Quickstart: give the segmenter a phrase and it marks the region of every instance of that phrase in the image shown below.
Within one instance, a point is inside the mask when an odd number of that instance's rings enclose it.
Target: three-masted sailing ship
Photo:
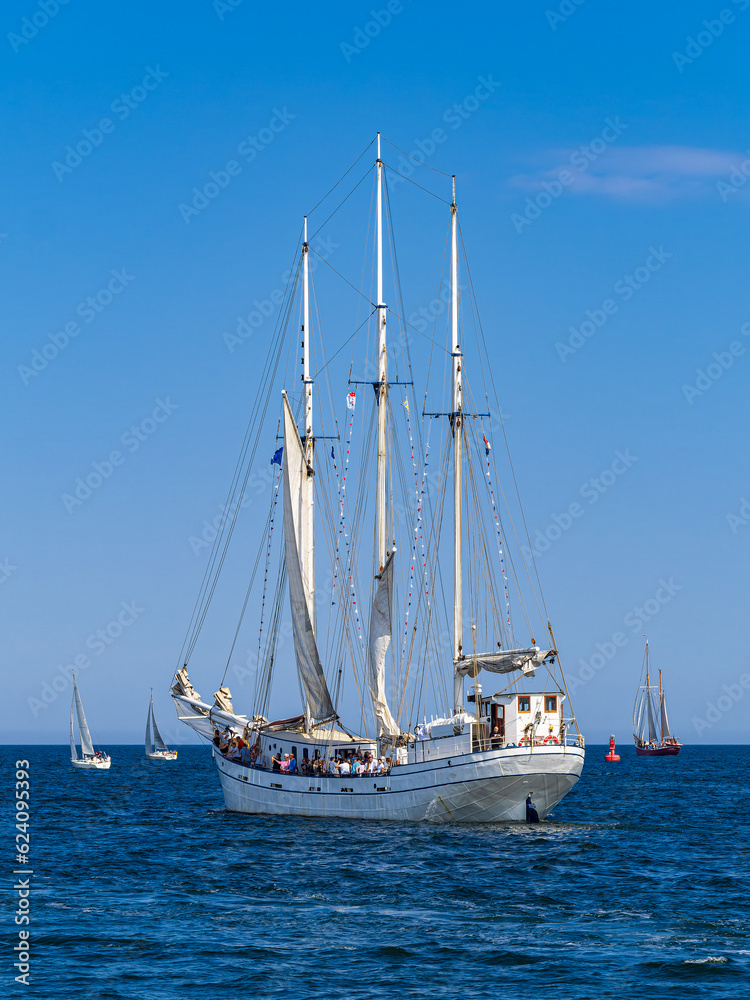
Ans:
[[[671,732],[667,713],[666,700],[662,682],[662,673],[659,669],[659,688],[651,685],[650,677],[649,648],[648,640],[646,640],[645,655],[645,683],[639,686],[635,701],[633,717],[633,733],[637,756],[674,756],[680,753],[682,745]]]
[[[71,762],[74,768],[84,770],[102,770],[111,768],[111,758],[105,753],[94,749],[90,732],[84,711],[75,675],[73,671],[73,692],[70,717],[70,738]],[[76,741],[75,730],[76,722],[78,727],[81,747],[81,753],[79,757]]]
[[[350,377],[339,393],[346,419],[342,433],[316,434],[315,381],[330,374],[317,319],[313,338],[311,299],[313,246],[305,217],[296,266],[271,343],[250,425],[171,689],[178,717],[209,742],[228,809],[239,812],[375,819],[485,822],[526,819],[529,795],[542,820],[577,782],[584,762],[584,744],[567,697],[554,637],[541,602],[520,596],[534,576],[511,557],[506,541],[515,531],[507,498],[496,484],[488,385],[493,381],[488,357],[475,369],[487,406],[476,405],[467,377],[471,362],[462,347],[467,338],[461,305],[459,267],[460,230],[453,178],[448,219],[448,296],[437,295],[436,315],[448,304],[447,347],[431,347],[443,352],[448,388],[444,410],[415,419],[418,405],[404,314],[397,277],[391,290],[399,305],[388,307],[384,294],[383,243],[394,245],[388,187],[379,133],[375,164],[340,202],[338,211],[367,176],[373,176],[374,223],[371,291],[365,294],[372,345],[365,381]],[[240,617],[255,603],[260,617],[254,696],[246,713],[236,712],[225,674],[212,703],[200,698],[187,672],[238,520],[264,416],[277,389],[273,381],[286,339],[292,343],[301,329],[301,392],[282,390],[277,442],[267,437],[273,475],[269,514]],[[279,638],[287,599],[301,702],[297,716],[274,720],[268,712],[272,693],[289,686],[275,679],[282,656]],[[283,536],[275,587],[271,568],[279,490]],[[346,723],[341,707],[354,679],[361,721]],[[437,422],[442,436],[438,461],[431,460],[429,429]],[[446,601],[442,565],[452,565],[452,597]],[[258,566],[264,566],[261,598],[251,601]],[[364,409],[359,450],[353,439],[356,412]],[[443,509],[451,511],[452,536],[442,540]],[[325,586],[315,590],[322,560],[330,560]],[[227,662],[229,668],[240,627],[238,623]],[[537,625],[550,642],[536,644]],[[299,328],[291,318],[294,303],[299,310]],[[391,322],[402,332],[394,346]],[[362,553],[372,538],[372,560]],[[325,540],[315,545],[322,524]]]

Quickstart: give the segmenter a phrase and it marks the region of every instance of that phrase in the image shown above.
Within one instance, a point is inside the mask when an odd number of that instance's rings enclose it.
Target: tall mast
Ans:
[[[378,341],[377,370],[378,375],[377,392],[378,409],[377,470],[376,488],[377,494],[376,517],[376,568],[378,573],[384,567],[386,559],[386,413],[387,391],[386,306],[383,301],[382,236],[382,165],[380,145],[380,133],[377,133],[377,198],[376,205],[377,227],[377,271],[376,306]]]
[[[452,417],[454,445],[454,661],[462,657],[463,604],[462,581],[462,376],[461,354],[458,338],[458,261],[457,238],[457,208],[455,196],[455,175],[453,181],[453,195],[451,207],[451,329],[452,381]],[[457,713],[463,709],[463,682],[457,668],[454,674],[454,709]]]
[[[660,718],[661,738],[661,742],[664,743],[664,708],[663,699],[662,676],[661,668],[659,671],[659,680],[660,702],[659,709],[660,707]]]
[[[301,533],[304,541],[301,552],[303,576],[308,587],[308,605],[311,623],[314,623],[314,494],[312,487],[313,465],[313,382],[310,376],[310,360],[312,348],[309,314],[309,247],[307,237],[307,216],[304,221],[302,256],[303,286],[303,315],[302,334],[304,406],[304,430],[303,445],[309,488],[303,492],[304,504],[302,515]]]

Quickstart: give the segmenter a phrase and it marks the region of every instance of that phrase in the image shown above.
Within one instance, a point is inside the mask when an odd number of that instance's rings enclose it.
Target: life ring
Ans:
[[[559,740],[554,735],[550,735],[543,740],[543,744],[552,743],[559,745]]]
[[[519,741],[518,745],[519,747],[523,746],[528,743],[529,745],[531,740],[525,737],[522,737]]]

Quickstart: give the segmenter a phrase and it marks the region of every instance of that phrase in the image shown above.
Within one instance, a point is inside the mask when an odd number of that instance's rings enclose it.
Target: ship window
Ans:
[[[518,712],[530,712],[530,696],[518,696]]]
[[[308,760],[308,748],[303,748],[303,760]]]
[[[557,710],[557,696],[545,696],[545,712],[550,713],[555,713]]]
[[[295,759],[296,761],[297,757],[297,748],[294,746],[293,745],[291,749],[292,751],[292,755]]]

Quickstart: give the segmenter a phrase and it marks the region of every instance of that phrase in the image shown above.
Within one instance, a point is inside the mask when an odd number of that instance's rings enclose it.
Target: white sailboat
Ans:
[[[155,718],[153,706],[153,691],[151,695],[146,725],[144,751],[147,759],[153,761],[171,761],[177,759],[177,751],[169,750],[160,734]]]
[[[94,750],[89,730],[76,681],[75,672],[73,672],[74,691],[71,704],[70,727],[71,762],[74,768],[89,770],[100,770],[109,769],[111,765],[111,758],[104,752]],[[75,735],[75,727],[76,721],[79,729],[81,749],[81,755],[79,758]]]
[[[547,649],[536,645],[524,602],[518,599],[529,641],[519,643],[510,605],[509,582],[522,579],[505,556],[505,536],[491,476],[489,428],[466,404],[467,387],[459,312],[459,232],[454,179],[450,215],[449,401],[446,414],[423,414],[423,420],[446,416],[445,451],[436,495],[430,495],[426,451],[421,487],[412,443],[414,530],[406,547],[394,541],[407,515],[396,511],[395,409],[412,431],[409,401],[391,408],[394,385],[414,385],[389,375],[388,315],[399,316],[385,304],[383,282],[384,163],[378,133],[374,183],[376,285],[372,307],[375,346],[372,455],[375,472],[375,517],[368,522],[367,491],[360,489],[351,519],[346,484],[357,384],[350,379],[347,406],[351,418],[340,471],[331,447],[332,473],[314,435],[309,246],[305,219],[300,260],[302,352],[301,432],[295,422],[293,393],[282,392],[283,447],[273,457],[282,467],[273,490],[282,489],[284,545],[264,646],[262,609],[255,696],[250,712],[237,713],[223,679],[212,704],[202,701],[187,672],[236,521],[249,469],[236,475],[225,521],[220,527],[171,691],[179,719],[210,741],[227,808],[237,812],[372,819],[462,822],[524,821],[529,798],[542,820],[579,779],[584,760],[584,741],[570,709],[551,626],[541,618],[551,637]],[[267,717],[286,585],[303,710],[295,718],[270,721]],[[331,553],[335,596],[326,646],[316,625],[315,554],[316,494],[335,523],[321,551]],[[452,507],[453,601],[445,623],[452,619],[452,692],[445,686],[444,641],[439,633],[436,591],[441,588],[439,531],[443,506]],[[348,672],[353,673],[361,700],[362,725],[345,726],[336,708]],[[360,616],[358,600],[362,570],[356,552],[374,528],[369,616]],[[467,524],[471,502],[481,495],[490,507],[489,522]],[[442,689],[442,714],[427,723],[425,709],[428,682],[435,688],[438,709]],[[491,573],[501,576],[508,614],[500,614]],[[479,674],[497,677],[500,690],[485,695]],[[268,521],[266,568],[271,548],[276,496],[274,492]],[[472,653],[464,649],[465,615],[471,614]],[[326,475],[337,491],[337,505],[325,493]],[[477,445],[487,468],[475,475]],[[545,675],[544,684],[528,687],[537,670]],[[477,653],[479,631],[490,651]]]

